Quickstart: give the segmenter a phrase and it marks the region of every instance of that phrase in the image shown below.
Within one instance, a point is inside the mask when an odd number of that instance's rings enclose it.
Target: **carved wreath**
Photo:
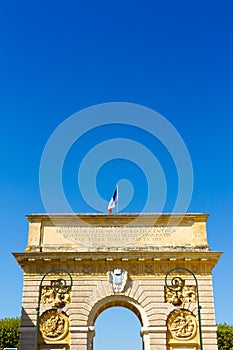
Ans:
[[[195,317],[190,311],[186,310],[181,310],[177,311],[174,311],[170,316],[168,323],[168,328],[173,338],[174,338],[178,340],[189,340],[195,337],[195,336],[197,332],[197,321]]]
[[[41,315],[39,328],[42,336],[45,340],[50,341],[57,341],[62,339],[65,338],[68,332],[69,328],[69,322],[67,316],[61,313],[58,313],[57,310],[49,310],[47,311]]]

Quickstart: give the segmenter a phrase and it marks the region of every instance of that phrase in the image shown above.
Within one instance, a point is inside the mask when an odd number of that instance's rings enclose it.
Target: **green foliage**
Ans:
[[[18,347],[19,338],[19,334],[20,318],[6,318],[1,320],[0,321],[0,350],[2,350],[6,347]]]
[[[233,350],[233,326],[225,323],[223,324],[219,324],[218,327],[217,331],[218,347],[219,350]]]

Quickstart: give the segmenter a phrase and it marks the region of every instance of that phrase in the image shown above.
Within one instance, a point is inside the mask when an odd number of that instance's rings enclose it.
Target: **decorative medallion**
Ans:
[[[173,338],[177,339],[178,340],[189,340],[195,337],[195,336],[197,332],[197,321],[195,317],[190,311],[186,310],[173,311],[169,318],[168,324],[168,328]]]
[[[69,323],[68,318],[65,314],[61,313],[58,313],[55,309],[53,310],[49,310],[42,314],[40,318],[40,323],[39,328],[42,336],[45,340],[50,341],[58,341],[66,337],[67,334],[69,329]]]
[[[119,293],[123,291],[127,281],[127,278],[128,274],[126,270],[122,270],[119,268],[114,268],[114,269],[107,272],[109,282],[112,286],[113,292],[115,293]]]

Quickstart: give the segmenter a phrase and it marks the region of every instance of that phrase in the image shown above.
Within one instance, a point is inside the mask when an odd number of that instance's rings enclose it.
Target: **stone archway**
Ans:
[[[92,308],[89,314],[88,321],[88,326],[94,326],[94,323],[99,314],[105,310],[111,307],[116,306],[121,306],[126,308],[132,311],[138,318],[141,324],[141,326],[145,326],[148,325],[147,315],[146,317],[145,311],[139,303],[134,299],[124,295],[111,295],[105,297],[97,302],[95,304]]]
[[[169,316],[177,307],[173,297],[165,287],[165,277],[168,271],[178,267],[188,269],[194,273],[198,281],[202,321],[203,350],[217,350],[216,331],[212,285],[212,270],[222,253],[210,251],[207,240],[206,225],[208,214],[146,214],[142,215],[132,214],[105,215],[99,214],[58,215],[39,214],[28,216],[29,224],[28,245],[24,253],[14,253],[15,257],[24,271],[24,285],[21,328],[20,335],[20,350],[40,349],[41,344],[35,341],[37,314],[36,310],[39,293],[39,285],[45,274],[49,277],[48,272],[55,269],[64,269],[72,275],[73,283],[71,292],[64,301],[63,310],[69,320],[69,338],[46,342],[46,349],[92,350],[92,342],[94,334],[94,323],[99,314],[106,309],[113,306],[123,306],[135,313],[140,321],[144,350],[170,350],[182,348],[193,349],[193,339],[174,339],[168,337]],[[188,297],[189,289],[195,294],[193,279],[184,273],[183,278],[186,282],[186,294],[179,296],[187,315],[196,308],[195,298]],[[41,310],[41,314],[54,304],[56,296],[51,293],[51,300],[47,298]],[[48,291],[52,283],[52,278],[47,281]],[[200,344],[197,337],[195,346],[197,350]]]
[[[90,312],[88,321],[88,325],[91,330],[89,334],[88,343],[88,349],[93,349],[93,338],[95,335],[95,322],[99,315],[104,311],[110,308],[118,306],[125,308],[131,311],[136,315],[138,320],[139,320],[141,327],[143,327],[143,325],[147,325],[148,323],[147,317],[143,309],[139,303],[133,299],[125,296],[123,295],[111,295],[113,296],[106,297],[100,300],[95,304]],[[144,340],[142,336],[142,349],[146,348],[145,347],[144,344]]]

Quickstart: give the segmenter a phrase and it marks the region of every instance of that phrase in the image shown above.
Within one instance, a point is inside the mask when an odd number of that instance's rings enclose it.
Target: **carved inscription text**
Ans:
[[[175,233],[177,228],[172,226],[158,225],[160,226],[148,227],[130,227],[126,226],[118,227],[106,227],[66,226],[62,226],[57,228],[57,233],[61,233],[64,237],[69,239],[77,243],[80,243],[84,245],[96,245],[102,246],[111,245],[113,246],[121,244],[134,244],[141,245],[154,244],[162,242],[167,239],[171,239],[171,235]]]

